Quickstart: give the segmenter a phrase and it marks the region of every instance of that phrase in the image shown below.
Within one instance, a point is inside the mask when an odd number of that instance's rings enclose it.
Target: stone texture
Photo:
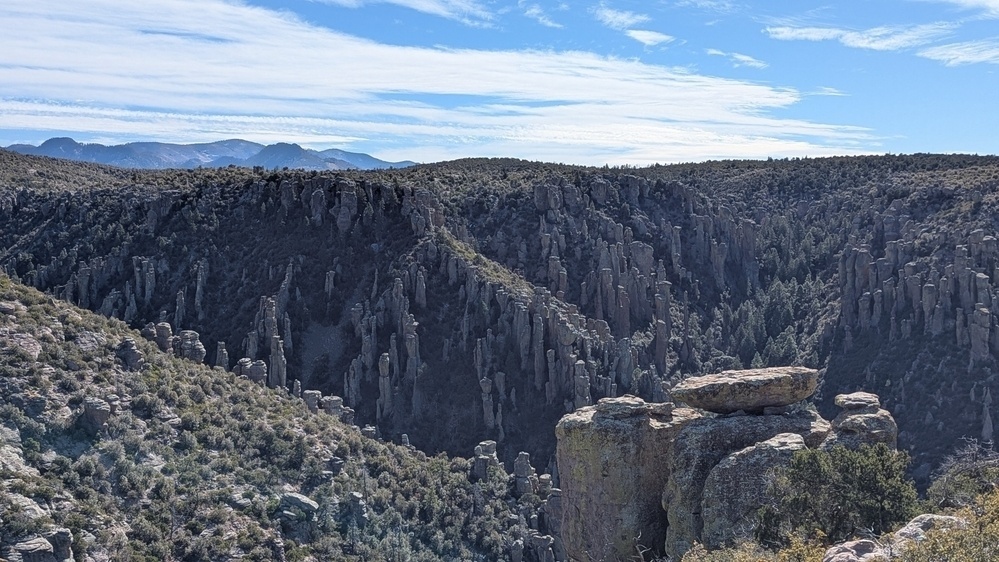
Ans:
[[[739,416],[733,417],[696,419],[684,426],[677,436],[670,455],[662,458],[669,459],[668,473],[669,478],[662,496],[662,506],[667,512],[669,526],[666,535],[666,553],[678,559],[700,538],[703,525],[701,509],[704,484],[711,470],[730,454],[785,433],[794,433],[802,436],[806,445],[814,447],[823,441],[830,429],[829,423],[810,410],[786,415]]]
[[[626,395],[618,398],[604,398],[594,406],[585,407],[563,417],[556,427],[557,449],[562,509],[562,537],[569,560],[576,561],[629,559],[635,554],[637,544],[659,552],[665,537],[665,512],[659,504],[657,492],[663,488],[669,475],[662,462],[671,456],[674,440],[683,427],[700,416],[689,408],[672,411],[670,404],[648,404],[635,396]]]
[[[766,407],[776,407],[788,405],[805,400],[813,394],[818,382],[818,374],[816,370],[803,367],[776,367],[771,368],[731,371],[725,371],[719,374],[688,378],[673,388],[671,392],[674,398],[691,406],[717,413],[730,413],[742,410],[748,412],[760,412]]]
[[[725,458],[710,471],[705,482],[701,506],[703,525],[701,541],[706,548],[713,549],[733,544],[736,539],[752,537],[756,526],[756,515],[759,509],[766,505],[768,484],[774,470],[789,465],[794,452],[806,448],[803,438],[796,433],[784,433],[731,454]]]
[[[865,392],[856,392],[854,393],[837,395],[834,399],[834,404],[845,410],[857,410],[873,408],[875,410],[880,408],[880,400],[877,395]]]

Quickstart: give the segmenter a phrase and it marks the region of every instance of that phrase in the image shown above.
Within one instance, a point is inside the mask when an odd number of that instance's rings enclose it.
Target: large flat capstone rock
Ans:
[[[818,383],[818,370],[802,367],[776,367],[770,368],[729,371],[686,379],[671,390],[673,398],[696,408],[722,414],[732,413],[740,410],[752,413],[761,413],[765,408],[786,406],[805,400],[814,393]]]

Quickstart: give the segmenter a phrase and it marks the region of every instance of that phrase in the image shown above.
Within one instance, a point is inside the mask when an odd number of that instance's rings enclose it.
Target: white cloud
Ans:
[[[883,51],[897,51],[924,45],[947,35],[956,28],[956,24],[945,22],[909,26],[883,26],[857,31],[826,27],[806,27],[778,26],[765,28],[764,32],[772,38],[780,40],[801,40],[816,41],[837,40],[844,45],[849,47]]]
[[[697,74],[690,71],[582,52],[506,51],[412,47],[383,44],[309,24],[288,13],[216,0],[162,0],[154,4],[124,0],[90,0],[84,9],[74,0],[3,0],[0,11],[6,32],[0,37],[0,130],[40,130],[76,133],[87,138],[189,142],[239,137],[262,142],[287,141],[312,145],[366,148],[384,158],[426,161],[467,156],[510,156],[588,164],[686,161],[728,157],[813,156],[871,151],[878,142],[863,128],[773,117],[770,113],[797,104],[802,95],[792,89]]]
[[[561,28],[564,26],[551,19],[539,4],[527,4],[522,0],[517,3],[524,11],[525,16],[535,20],[543,26],[554,28]]]
[[[981,10],[987,15],[995,17],[999,17],[999,0],[936,0],[957,5],[963,9]]]
[[[919,56],[943,62],[948,66],[955,66],[967,64],[986,63],[999,64],[999,37],[989,40],[973,41],[954,43],[931,47],[919,51]]]
[[[849,95],[835,88],[831,87],[821,87],[815,91],[810,93],[810,95],[827,96],[832,96],[839,97],[846,96]]]
[[[778,26],[765,28],[764,32],[772,38],[780,40],[801,40],[818,41],[839,39],[845,32],[844,30],[832,28]]]
[[[352,8],[358,8],[368,4],[382,3],[395,5],[421,12],[463,22],[469,24],[478,24],[492,20],[492,14],[484,7],[474,0],[317,0],[323,3]]]
[[[625,31],[625,34],[631,38],[647,46],[653,46],[665,43],[672,42],[675,38],[669,35],[654,31],[633,29]]]
[[[736,3],[726,0],[682,0],[675,3],[679,7],[695,7],[703,10],[707,10],[725,13],[729,13],[737,11],[739,7]]]
[[[616,10],[608,7],[603,3],[591,9],[597,20],[608,27],[618,30],[623,30],[651,21],[648,15],[627,11]]]
[[[706,54],[713,56],[721,56],[729,59],[735,67],[740,67],[744,66],[759,69],[763,69],[769,67],[768,63],[744,54],[732,52],[726,52],[716,49],[707,49]]]

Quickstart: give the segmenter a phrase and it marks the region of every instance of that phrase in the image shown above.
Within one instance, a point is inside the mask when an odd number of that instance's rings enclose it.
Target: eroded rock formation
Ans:
[[[758,510],[767,503],[767,476],[774,470],[788,465],[795,451],[842,444],[853,448],[865,443],[894,443],[894,422],[873,394],[859,393],[837,396],[836,401],[845,411],[831,424],[801,402],[814,392],[818,374],[811,369],[771,368],[691,378],[672,390],[673,395],[726,414],[672,407],[670,403],[650,404],[634,397],[608,398],[564,416],[557,426],[559,479],[562,492],[562,537],[569,561],[628,559],[640,547],[678,559],[698,541],[709,548],[728,546],[738,538],[752,535]]]

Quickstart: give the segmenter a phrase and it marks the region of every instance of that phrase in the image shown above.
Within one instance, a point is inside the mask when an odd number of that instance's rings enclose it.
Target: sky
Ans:
[[[292,142],[316,149],[335,148],[368,153],[387,160],[439,161],[465,157],[510,157],[588,165],[639,165],[724,159],[926,152],[999,154],[999,0],[888,0],[761,2],[726,0],[625,1],[485,0],[1,0],[0,21],[0,147],[68,135],[81,142],[112,144],[136,141],[201,142],[240,138],[263,143]]]

